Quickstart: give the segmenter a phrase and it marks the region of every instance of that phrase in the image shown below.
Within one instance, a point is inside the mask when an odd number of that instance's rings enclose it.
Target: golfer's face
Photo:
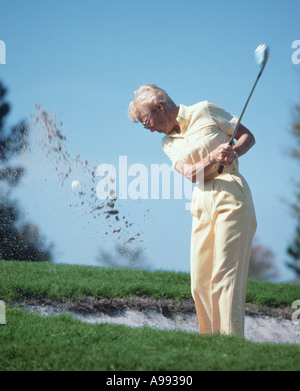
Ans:
[[[167,114],[158,108],[155,108],[150,112],[148,116],[144,116],[140,119],[145,128],[149,130],[153,133],[154,132],[165,133],[165,134],[169,133],[170,124],[170,120]]]

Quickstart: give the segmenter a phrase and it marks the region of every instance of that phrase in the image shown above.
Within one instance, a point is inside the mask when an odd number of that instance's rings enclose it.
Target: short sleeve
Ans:
[[[172,148],[172,142],[165,137],[162,140],[162,147],[164,151],[171,161],[173,165],[173,169],[175,169],[175,166],[176,162],[180,160],[180,157],[176,152],[175,148]]]
[[[220,107],[217,106],[209,102],[208,103],[208,108],[211,118],[221,130],[225,133],[230,136],[232,135],[238,122],[238,117],[235,117],[237,116],[231,114]]]

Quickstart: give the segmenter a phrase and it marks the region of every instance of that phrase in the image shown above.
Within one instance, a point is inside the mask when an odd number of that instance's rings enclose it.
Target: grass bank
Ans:
[[[300,346],[295,346],[268,344],[262,344],[249,342],[240,337],[233,337],[212,335],[204,336],[177,331],[158,331],[146,327],[135,329],[123,326],[105,324],[95,325],[82,323],[68,315],[63,314],[59,316],[44,318],[36,314],[26,312],[17,308],[9,308],[7,312],[7,324],[0,327],[1,338],[0,343],[1,354],[0,365],[0,370],[23,371],[126,371],[130,370],[135,371],[242,371],[298,371],[300,367]]]
[[[18,301],[25,297],[33,298],[63,300],[65,299],[77,301],[82,300],[88,296],[92,296],[100,298],[116,298],[147,297],[162,299],[166,298],[181,301],[191,298],[190,287],[190,277],[188,273],[179,273],[163,271],[156,271],[152,272],[139,270],[112,269],[88,266],[66,265],[60,264],[29,262],[0,261],[0,299],[10,303]],[[260,306],[279,307],[290,307],[295,300],[300,300],[300,286],[286,283],[278,284],[253,280],[248,280],[246,301]]]
[[[250,342],[241,337],[234,337],[214,335],[206,336],[178,331],[165,331],[153,330],[147,327],[134,329],[128,327],[108,324],[86,324],[66,314],[47,318],[7,305],[5,325],[0,325],[0,370],[37,371],[43,370],[70,371],[89,370],[112,371],[144,370],[193,371],[222,370],[226,371],[249,370],[300,371],[300,346]],[[8,303],[13,303],[29,298],[78,301],[90,296],[101,298],[121,298],[146,297],[179,301],[190,299],[190,279],[188,273],[175,273],[162,271],[150,272],[55,264],[47,263],[0,261],[0,299]],[[249,280],[247,288],[247,302],[263,306],[290,307],[293,301],[300,299],[300,287],[292,284],[275,284]]]

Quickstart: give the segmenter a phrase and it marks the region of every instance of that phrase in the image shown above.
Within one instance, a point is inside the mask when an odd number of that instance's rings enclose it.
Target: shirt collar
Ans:
[[[181,133],[177,133],[174,129],[172,132],[170,132],[168,136],[171,137],[184,137],[185,132],[188,124],[188,107],[181,104],[180,103],[179,108],[178,114],[176,118],[176,119],[180,126]]]

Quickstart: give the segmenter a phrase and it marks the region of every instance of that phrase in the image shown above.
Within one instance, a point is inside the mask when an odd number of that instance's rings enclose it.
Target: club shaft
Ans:
[[[232,145],[237,131],[239,127],[243,116],[249,102],[256,86],[261,75],[263,71],[267,61],[265,61],[261,69],[255,82],[248,98],[240,116],[237,123],[233,133],[230,139],[229,144],[230,145]],[[219,175],[220,174],[223,172],[224,167],[225,166],[221,165],[218,170]]]
[[[237,124],[233,133],[231,137],[230,142],[233,141],[237,131],[240,124],[245,111],[253,93],[260,77],[262,73],[263,69],[265,65],[266,64],[264,64],[258,76],[250,93],[245,105],[241,114],[238,120]]]

